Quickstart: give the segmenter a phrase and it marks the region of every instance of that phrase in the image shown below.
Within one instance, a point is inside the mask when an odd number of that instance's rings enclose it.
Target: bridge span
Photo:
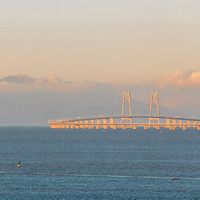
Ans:
[[[76,129],[83,129],[87,128],[90,129],[94,128],[99,129],[101,128],[106,129],[110,128],[115,129],[120,128],[124,129],[129,128],[136,129],[139,127],[144,127],[145,130],[149,128],[155,128],[158,130],[161,128],[169,128],[169,130],[174,130],[177,128],[183,128],[184,131],[188,128],[192,127],[196,128],[200,131],[200,119],[195,119],[179,117],[155,116],[142,116],[136,115],[134,116],[112,116],[84,118],[80,118],[61,120],[49,120],[48,123],[50,124],[51,128]],[[132,122],[131,124],[130,122],[130,118]]]
[[[151,98],[150,109],[150,115],[132,115],[131,104],[131,99],[130,90],[126,93],[124,90],[123,96],[122,115],[114,116],[102,116],[98,117],[80,118],[71,119],[55,120],[49,120],[48,122],[51,128],[74,129],[86,129],[86,128],[90,129],[94,128],[99,129],[101,128],[106,129],[110,128],[115,129],[120,128],[122,129],[131,128],[135,130],[139,127],[143,127],[145,130],[149,128],[156,128],[158,131],[161,128],[167,128],[170,130],[174,130],[177,128],[181,128],[184,130],[191,127],[198,128],[196,129],[200,130],[200,119],[197,119],[181,117],[160,116],[159,110],[158,99],[158,94],[152,92]],[[124,107],[127,100],[129,104],[129,109],[130,115],[124,115]],[[152,109],[153,103],[156,103],[157,113],[156,115],[152,115]]]

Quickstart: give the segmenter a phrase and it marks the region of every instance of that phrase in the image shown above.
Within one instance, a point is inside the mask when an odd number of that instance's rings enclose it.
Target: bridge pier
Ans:
[[[100,127],[99,123],[100,125],[100,119],[97,119],[96,125],[96,129],[99,129]]]
[[[79,121],[79,128],[83,129],[83,122],[81,121]]]
[[[72,122],[70,122],[70,129],[74,129],[74,123]]]
[[[172,120],[173,126],[172,130],[176,130],[176,121],[178,120],[174,119]]]
[[[160,126],[156,126],[156,129],[159,130],[160,130]]]
[[[176,124],[176,119],[174,119],[172,120],[173,124]]]
[[[91,120],[90,122],[89,129],[92,129],[94,126],[94,120]]]
[[[133,125],[133,130],[136,130],[137,129],[137,125]]]
[[[81,128],[84,129],[87,127],[85,125],[81,125]]]
[[[184,132],[187,128],[187,126],[183,126],[183,127]]]
[[[103,127],[104,129],[108,129],[107,120],[108,119],[103,119]]]
[[[170,119],[167,118],[166,120],[166,124],[170,124]]]
[[[197,122],[195,121],[193,121],[193,127],[196,127]]]
[[[111,127],[114,131],[115,130],[117,129],[117,125],[114,124],[114,118],[110,118],[109,122],[110,120],[110,129]]]
[[[188,119],[187,124],[188,124],[187,127],[190,128],[191,127],[190,124],[191,123]]]
[[[66,126],[66,129],[69,129],[70,127],[68,123]]]
[[[94,126],[90,125],[89,124],[88,129],[92,129],[93,127]]]
[[[75,129],[79,129],[80,127],[79,123],[77,122],[79,121],[75,121]]]
[[[114,130],[114,124],[113,126],[114,122],[114,118],[110,118],[110,128],[113,128]]]
[[[86,127],[86,125],[82,122],[84,121],[80,121],[80,127],[81,129],[85,129]]]
[[[85,120],[85,128],[88,128],[88,120]]]
[[[179,120],[179,128],[183,127],[181,126],[182,122],[182,121],[183,120]]]

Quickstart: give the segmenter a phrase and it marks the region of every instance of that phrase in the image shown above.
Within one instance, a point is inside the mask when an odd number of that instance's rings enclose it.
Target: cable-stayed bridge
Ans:
[[[161,128],[167,128],[170,130],[174,130],[177,128],[181,128],[184,130],[191,127],[198,128],[196,129],[200,130],[200,119],[188,118],[183,117],[179,117],[161,116],[159,112],[159,108],[158,93],[153,93],[153,91],[151,95],[150,110],[150,115],[132,115],[131,100],[130,90],[126,93],[124,90],[123,94],[122,115],[102,116],[98,117],[82,118],[69,119],[57,120],[49,120],[48,122],[52,128],[71,129],[86,129],[86,128],[90,129],[94,128],[99,129],[101,128],[106,129],[110,128],[115,129],[120,128],[122,129],[131,128],[135,130],[139,127],[143,127],[145,130],[149,128],[156,128],[158,131]],[[129,108],[129,115],[124,115],[125,102],[128,102]],[[156,114],[152,115],[153,105],[156,104]]]

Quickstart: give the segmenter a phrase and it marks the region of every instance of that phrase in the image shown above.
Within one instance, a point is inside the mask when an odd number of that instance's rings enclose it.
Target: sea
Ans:
[[[200,199],[200,132],[193,128],[190,128],[185,131],[178,129],[171,131],[167,129],[163,129],[159,130],[138,128],[137,130],[129,129],[124,130],[120,129],[114,130],[110,129],[106,130],[102,129],[98,130],[94,129],[88,130],[75,129],[71,130],[67,129],[52,129],[49,127],[0,127],[0,200],[62,200],[66,199],[73,200],[132,200],[160,200],[171,199],[173,200]],[[17,167],[19,160],[22,167]]]

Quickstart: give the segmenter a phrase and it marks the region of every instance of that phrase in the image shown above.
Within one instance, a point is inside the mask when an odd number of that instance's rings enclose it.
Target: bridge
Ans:
[[[101,129],[99,128],[108,129],[108,128],[115,129],[120,128],[122,129],[131,128],[135,130],[139,127],[143,127],[146,131],[149,128],[156,128],[158,131],[162,128],[167,128],[170,130],[174,130],[177,128],[181,128],[184,130],[191,127],[197,128],[197,130],[200,130],[200,119],[193,119],[191,118],[179,117],[161,116],[159,112],[159,107],[158,96],[157,92],[151,94],[150,113],[149,115],[132,115],[131,103],[131,99],[130,90],[126,93],[124,90],[123,94],[122,115],[116,116],[103,116],[99,117],[81,118],[70,119],[56,120],[49,120],[48,122],[51,128],[58,129],[94,129],[92,128]],[[129,104],[129,109],[130,115],[124,115],[124,107],[127,100]],[[157,113],[152,116],[152,109],[155,102]]]

